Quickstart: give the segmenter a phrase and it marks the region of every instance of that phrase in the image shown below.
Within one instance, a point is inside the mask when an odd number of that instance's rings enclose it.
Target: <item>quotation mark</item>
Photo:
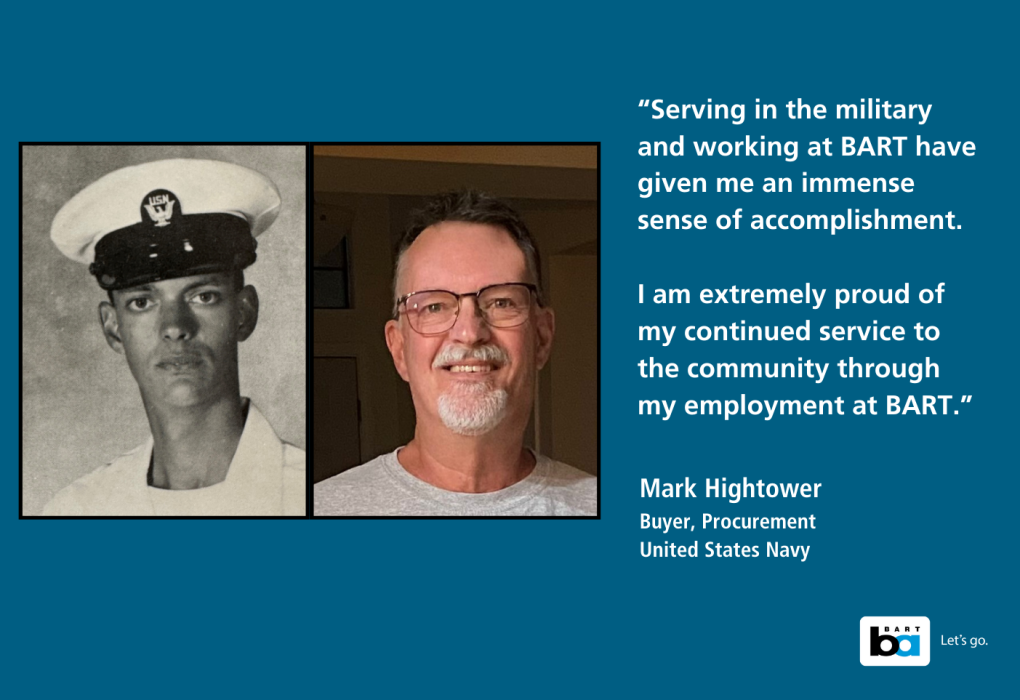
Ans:
[[[964,395],[960,398],[961,403],[970,403],[972,399],[972,395]],[[959,411],[954,411],[954,415],[958,415]]]
[[[639,107],[647,107],[651,104],[649,99],[642,99],[640,100],[639,101]]]

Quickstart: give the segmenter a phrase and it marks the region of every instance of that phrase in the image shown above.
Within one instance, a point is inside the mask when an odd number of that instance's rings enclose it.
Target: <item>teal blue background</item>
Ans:
[[[489,8],[475,3],[365,13],[357,9],[194,5],[33,8],[6,23],[0,48],[5,68],[6,190],[8,326],[17,324],[17,141],[602,141],[601,521],[16,521],[16,344],[13,332],[5,347],[10,466],[7,492],[5,670],[11,694],[137,696],[322,694],[334,696],[780,696],[785,697],[1002,696],[1016,659],[1016,232],[1016,12],[1002,4],[856,3],[837,8],[816,3],[740,6],[653,5]],[[825,323],[935,323],[943,333],[937,344],[857,347],[817,343],[752,350],[762,360],[863,358],[908,361],[931,355],[943,377],[923,384],[826,380],[824,384],[754,381],[637,380],[640,358],[746,359],[745,350],[724,344],[654,350],[636,342],[636,324],[736,321]],[[769,481],[821,481],[822,498],[805,506],[746,502],[718,514],[816,513],[820,529],[784,539],[812,545],[808,561],[641,559],[639,478],[744,477]],[[893,134],[976,142],[977,157],[949,159],[664,159],[642,162],[638,140],[697,138],[815,138]],[[676,415],[669,423],[636,416],[637,398],[828,397],[863,398],[895,393],[973,394],[958,416],[717,420]],[[947,287],[943,306],[841,311],[757,307],[734,316],[714,306],[654,311],[634,303],[638,282],[647,286],[848,287]],[[850,205],[902,213],[956,212],[961,232],[637,232],[638,213],[763,212],[833,213]],[[912,176],[917,193],[856,198],[754,195],[638,198],[637,179],[658,170],[665,175],[798,176],[804,168],[815,175]],[[858,621],[864,615],[923,615],[931,618],[931,665],[918,669],[865,669],[858,662]],[[653,122],[639,101],[753,103],[755,98],[779,104],[798,97],[829,106],[831,118],[819,123]],[[934,105],[928,123],[836,123],[833,105],[866,97]],[[941,647],[938,639],[958,634],[989,640],[982,649]],[[652,510],[697,517],[704,509],[680,503]]]

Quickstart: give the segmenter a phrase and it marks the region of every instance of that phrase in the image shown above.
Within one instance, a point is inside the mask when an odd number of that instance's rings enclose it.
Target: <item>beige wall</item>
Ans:
[[[551,452],[557,459],[597,474],[598,460],[598,444],[592,437],[592,430],[598,423],[598,386],[589,379],[598,375],[598,313],[592,297],[590,281],[597,279],[598,261],[596,254],[582,255],[553,255],[550,266],[550,285],[557,321],[557,334],[569,341],[558,344],[547,371],[550,376],[551,408]]]

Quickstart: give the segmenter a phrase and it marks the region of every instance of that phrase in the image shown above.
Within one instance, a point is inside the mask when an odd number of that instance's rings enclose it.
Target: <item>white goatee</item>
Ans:
[[[495,388],[489,380],[482,379],[478,381],[458,381],[438,398],[438,410],[440,418],[446,427],[456,434],[467,436],[483,435],[498,426],[506,415],[509,396],[505,390]],[[433,368],[441,368],[456,362],[470,359],[494,363],[498,368],[509,364],[510,357],[503,349],[493,345],[474,347],[450,346],[443,348],[433,362]]]

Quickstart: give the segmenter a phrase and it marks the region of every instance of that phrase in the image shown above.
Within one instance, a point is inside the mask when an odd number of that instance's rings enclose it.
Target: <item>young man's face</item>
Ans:
[[[438,335],[423,335],[412,329],[405,314],[387,324],[386,337],[397,370],[410,385],[418,422],[430,421],[463,435],[481,435],[505,423],[523,431],[529,416],[537,373],[548,359],[553,335],[552,311],[539,307],[533,298],[528,320],[512,328],[492,328],[478,313],[476,297],[462,298],[460,312],[452,328]],[[494,226],[462,222],[444,222],[425,229],[406,252],[397,289],[398,297],[425,290],[444,290],[458,294],[473,293],[487,286],[509,283],[532,283],[523,252],[506,232]]]
[[[251,335],[257,318],[258,300],[253,287],[237,290],[233,273],[211,273],[154,282],[113,292],[113,304],[104,301],[99,308],[107,340],[113,349],[125,355],[146,404],[181,407],[200,405],[239,393],[237,343]]]

